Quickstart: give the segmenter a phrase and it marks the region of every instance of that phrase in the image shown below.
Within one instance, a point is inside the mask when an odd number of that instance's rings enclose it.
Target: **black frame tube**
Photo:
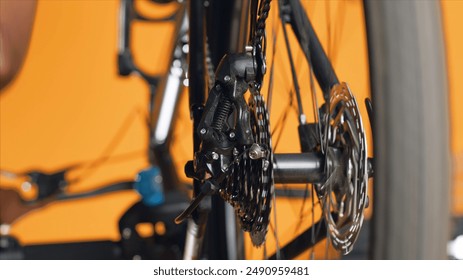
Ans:
[[[331,87],[339,83],[337,76],[317,36],[309,19],[299,0],[288,0],[291,7],[290,11],[292,20],[290,23],[294,33],[309,63],[312,67],[315,76],[323,92],[324,99],[328,104]]]
[[[191,117],[193,120],[193,156],[200,147],[200,139],[197,130],[204,110],[204,106],[206,95],[206,73],[205,60],[206,56],[205,49],[206,40],[205,29],[205,9],[203,0],[190,0],[188,3],[189,19],[189,44],[188,67],[189,95],[189,102]],[[209,214],[211,207],[211,197],[206,197],[201,201],[200,205],[196,208],[192,214],[192,222],[195,225],[189,225],[198,231],[195,235],[187,236],[187,238],[193,238],[198,244],[195,245],[192,252],[192,257],[200,257],[202,253],[201,251],[204,237],[205,227],[207,223]],[[200,189],[202,184],[199,180],[193,179],[193,198],[202,192]]]
[[[191,116],[193,119],[193,153],[199,150],[200,140],[197,129],[201,119],[206,95],[205,68],[205,52],[204,48],[205,44],[205,31],[204,4],[202,0],[196,1],[191,0],[189,3],[189,58],[188,69],[189,91],[189,103],[191,112]],[[201,184],[198,180],[194,180],[193,185],[194,196],[200,193],[199,187],[200,189]]]

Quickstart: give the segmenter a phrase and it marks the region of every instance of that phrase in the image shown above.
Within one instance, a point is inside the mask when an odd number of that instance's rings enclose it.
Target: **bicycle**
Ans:
[[[268,16],[279,16],[284,19],[276,24],[284,35],[289,24],[296,39],[283,35],[284,41],[296,43],[305,59],[311,62],[306,70],[305,88],[316,89],[312,74],[321,85],[316,97],[305,97],[296,91],[305,86],[301,79],[292,79],[289,88],[294,88],[289,96],[297,114],[296,123],[300,123],[302,154],[274,154],[271,149],[266,110],[276,113],[274,107],[265,108],[265,103],[255,91],[265,92],[265,85],[271,83],[273,57],[267,55],[268,69],[264,77],[265,53],[264,33],[255,38],[258,12],[267,10],[268,1],[190,1],[188,23],[183,5],[175,15],[176,27],[170,74],[161,81],[144,73],[131,64],[130,53],[124,53],[130,46],[128,37],[120,42],[120,73],[126,75],[136,72],[147,80],[152,90],[151,163],[159,166],[166,189],[165,205],[175,205],[176,214],[188,207],[177,189],[180,185],[169,149],[171,132],[185,71],[189,73],[188,77],[193,120],[196,161],[187,165],[187,174],[195,178],[193,198],[205,197],[195,203],[178,221],[192,214],[194,220],[190,220],[183,258],[244,258],[244,250],[251,247],[239,232],[240,226],[251,232],[253,242],[264,247],[263,258],[293,258],[325,239],[339,240],[338,244],[326,243],[325,258],[330,245],[345,253],[349,252],[359,232],[366,200],[365,175],[372,176],[373,164],[366,157],[366,146],[361,150],[361,160],[342,156],[341,150],[356,150],[329,136],[358,120],[359,107],[354,101],[338,124],[330,127],[329,120],[337,121],[336,115],[343,107],[342,98],[356,99],[347,85],[333,87],[338,82],[329,58],[322,47],[305,11],[308,1],[272,1]],[[374,105],[370,113],[374,120],[375,138],[375,181],[372,254],[376,258],[444,258],[448,231],[446,220],[438,217],[447,217],[448,200],[447,123],[445,119],[445,81],[441,41],[432,39],[441,37],[436,4],[369,2],[365,1],[365,8],[370,54]],[[347,197],[345,202],[360,196],[358,204],[362,209],[353,224],[352,238],[337,233],[339,214],[351,214],[335,208],[330,209],[329,188],[335,188],[339,197],[340,188],[326,183],[330,178],[341,177],[339,170],[356,162],[363,162],[358,196]],[[277,195],[280,200],[294,196],[305,205],[311,204],[313,210],[317,204],[316,200],[325,201],[324,218],[315,222],[314,211],[308,215],[312,227],[300,229],[294,241],[279,240],[281,226],[270,223],[269,207],[275,208]],[[217,73],[218,84],[212,78],[212,68],[226,69],[218,63],[225,53],[237,65],[243,64],[253,88],[252,101],[232,102],[233,111],[252,112],[247,122],[240,118],[236,121],[227,115],[215,114],[231,104],[212,100],[226,94],[216,86],[227,88],[228,82],[243,79],[243,73]],[[240,181],[222,170],[228,170],[224,164],[235,165],[236,170],[246,170],[242,166],[247,164],[252,171],[267,169],[261,177],[278,182],[303,184],[303,188],[273,188],[271,184],[264,184],[265,194],[260,201],[239,201],[242,197],[233,193],[229,180]],[[133,229],[139,220],[132,221],[129,210],[125,224],[119,224],[123,241],[142,251],[153,249],[134,246],[138,239],[124,229]],[[223,197],[242,211],[236,224],[234,210],[224,204],[221,197],[209,195],[221,190]],[[241,142],[241,147],[218,147],[214,135],[228,139],[226,144]],[[415,132],[406,144],[415,148],[412,153],[397,138],[411,131]],[[360,132],[361,136],[346,135],[344,140],[366,142],[361,127],[350,131]],[[253,215],[259,202],[263,222],[255,226]],[[302,109],[312,99],[313,116],[302,114]],[[172,223],[174,213],[170,212],[161,219],[167,226]],[[153,213],[140,202],[131,210]],[[424,152],[433,153],[431,162],[418,160]],[[236,30],[226,25],[227,19],[239,19]],[[433,67],[420,68],[420,62],[432,58]],[[289,62],[288,72],[303,74],[293,63]],[[122,6],[131,13],[132,0],[122,0]],[[411,82],[402,72],[415,74],[417,82]],[[262,131],[264,136],[255,144],[256,131]],[[409,221],[415,221],[414,230],[403,226]],[[130,256],[138,256],[136,251],[124,246]],[[417,101],[425,102],[426,109],[417,108]],[[429,125],[429,130],[415,129],[417,125]],[[429,55],[408,50],[422,50],[423,44]],[[185,47],[187,43],[190,59],[187,65]],[[205,104],[205,91],[210,91],[208,101],[211,105]],[[407,34],[416,34],[419,40],[408,39]],[[414,110],[397,110],[397,106],[410,107]],[[431,224],[426,218],[431,214],[436,215]],[[288,134],[281,127],[276,136]],[[160,210],[162,205],[154,203],[151,208]],[[270,36],[269,51],[276,39]],[[252,137],[245,138],[247,128],[252,132]],[[243,90],[248,87],[246,79],[241,85]],[[261,180],[246,174],[250,181]],[[177,258],[178,252],[164,257]],[[152,179],[157,174],[143,173]],[[235,15],[231,13],[233,7],[239,8]],[[419,90],[414,85],[433,90]],[[420,24],[426,24],[427,28],[423,31]],[[161,256],[146,253],[147,257]],[[148,20],[137,14],[137,19]],[[128,20],[120,23],[127,27]],[[176,231],[175,237],[184,234]],[[189,31],[189,41],[184,39]],[[415,59],[405,60],[405,55]],[[310,189],[306,183],[315,184]],[[156,218],[162,214],[154,211]],[[350,167],[354,174],[357,167]],[[323,219],[330,221],[325,226]],[[442,183],[442,189],[435,188]],[[312,250],[309,257],[315,257]],[[149,198],[152,192],[143,197]],[[401,91],[407,89],[407,95]]]

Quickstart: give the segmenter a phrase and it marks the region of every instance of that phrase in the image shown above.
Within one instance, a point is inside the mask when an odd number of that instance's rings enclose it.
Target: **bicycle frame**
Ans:
[[[168,18],[175,22],[175,32],[170,55],[170,67],[168,73],[162,77],[148,75],[134,65],[130,54],[130,22],[134,15],[131,10],[134,0],[122,0],[121,29],[119,61],[119,70],[121,75],[138,74],[150,85],[150,145],[149,149],[150,165],[158,165],[164,178],[165,191],[171,194],[182,187],[172,160],[170,150],[172,129],[180,95],[184,88],[185,77],[190,79],[190,108],[194,128],[193,132],[194,152],[199,150],[201,141],[197,134],[202,115],[207,113],[205,106],[211,84],[205,80],[208,75],[205,61],[211,58],[215,65],[224,54],[233,55],[251,51],[246,43],[253,28],[252,23],[255,17],[258,0],[223,1],[219,5],[226,5],[228,13],[224,14],[212,8],[219,1],[188,1],[189,17],[185,5]],[[190,214],[184,254],[184,259],[215,258],[242,258],[242,252],[233,249],[242,245],[236,224],[234,211],[217,196],[211,196],[209,192]],[[293,154],[275,154],[272,163],[275,183],[287,184],[296,183],[300,184],[309,183],[322,185],[328,181],[326,167],[331,159],[322,153],[310,148],[310,143],[304,142],[304,133],[316,131],[316,127],[305,127],[305,118],[301,117],[300,134],[301,153]],[[302,16],[302,6],[298,0],[286,0],[278,3],[290,8],[279,12],[288,13],[290,20],[281,19],[284,26],[291,25],[294,34],[322,90],[326,105],[329,101],[331,88],[339,82],[329,60],[324,52],[307,16]],[[315,244],[325,237],[327,225],[320,221],[280,249],[268,258],[292,258]],[[91,192],[62,196],[39,192],[38,199],[64,200],[91,196],[113,191],[133,188],[133,182],[125,182]],[[122,242],[99,242],[101,246],[115,252],[107,256],[123,256],[120,250],[116,254],[114,247],[121,247]],[[201,195],[201,184],[209,178],[206,176],[193,182],[193,199]],[[275,189],[275,196],[298,197],[306,197],[300,192],[283,193],[281,189]],[[121,239],[129,239],[130,234],[120,222]],[[228,251],[213,253],[213,247],[218,244],[221,251],[223,246],[228,247]],[[139,203],[133,206],[143,206],[135,214],[152,211]],[[164,19],[147,19],[135,13],[137,20],[156,21]],[[367,164],[368,176],[373,167],[370,160],[361,162]],[[121,220],[130,220],[132,207]],[[162,211],[155,212],[156,217],[166,217]],[[185,201],[181,209],[191,207]],[[162,256],[152,249],[155,258]],[[321,123],[319,113],[319,128],[329,122]],[[2,229],[3,235],[8,235],[8,229]],[[135,220],[132,229],[141,221]],[[333,145],[334,154],[339,146]],[[371,119],[371,107],[367,107]],[[188,47],[189,47],[189,62],[187,62]],[[252,154],[245,146],[244,151]],[[367,173],[360,173],[365,179]],[[166,203],[166,208],[174,205]],[[329,109],[328,113],[338,111]],[[321,142],[325,139],[320,135]],[[358,209],[364,209],[362,204]],[[223,227],[225,232],[219,231]],[[355,100],[354,95],[350,100]]]

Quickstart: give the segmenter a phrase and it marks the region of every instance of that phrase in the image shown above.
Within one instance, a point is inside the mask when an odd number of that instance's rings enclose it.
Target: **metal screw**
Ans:
[[[131,235],[131,229],[129,228],[124,228],[122,232],[122,237],[125,239],[129,239]]]
[[[32,184],[28,181],[26,181],[21,184],[21,188],[24,192],[28,192],[31,191],[32,187]]]
[[[249,155],[251,159],[257,159],[258,157],[258,152],[253,150],[251,151],[249,151]]]
[[[156,183],[161,184],[163,181],[163,179],[161,175],[156,175],[154,179]]]
[[[213,152],[211,154],[213,159],[216,160],[220,159],[219,158],[219,155],[217,153]]]
[[[255,143],[250,147],[249,152],[249,157],[254,160],[258,159],[266,157],[265,156],[265,151],[257,144]]]
[[[231,77],[230,79],[230,76],[226,75],[224,78],[225,83],[226,82],[230,81]]]
[[[200,134],[204,134],[208,131],[204,128],[203,128],[200,130]]]
[[[236,136],[234,132],[230,132],[229,136],[231,137],[229,138],[234,138]]]
[[[267,170],[269,166],[269,161],[268,160],[264,160],[263,165],[263,170],[266,171],[267,171]]]

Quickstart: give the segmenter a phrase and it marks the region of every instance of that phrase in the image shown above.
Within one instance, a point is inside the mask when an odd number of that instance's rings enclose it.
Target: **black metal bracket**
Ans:
[[[201,120],[198,126],[197,131],[201,144],[200,150],[195,154],[194,170],[193,177],[203,181],[207,172],[217,181],[221,181],[220,177],[224,176],[227,172],[228,168],[232,163],[233,157],[233,148],[236,146],[251,145],[254,141],[250,121],[251,114],[247,103],[244,96],[250,86],[249,85],[256,77],[255,70],[256,64],[252,55],[248,53],[242,53],[238,54],[225,55],[217,68],[215,85],[210,91]]]
[[[202,182],[202,185],[188,208],[176,218],[178,224],[192,214],[204,198],[216,192],[220,187],[221,182],[230,174],[229,168],[233,163],[233,150],[237,146],[251,145],[254,141],[250,121],[251,114],[244,96],[249,88],[249,84],[256,79],[256,62],[252,55],[248,53],[224,55],[217,69],[215,85],[210,91],[201,120],[198,125],[196,133],[199,135],[200,145],[199,151],[195,153],[195,159],[186,164],[185,169],[187,176]]]

